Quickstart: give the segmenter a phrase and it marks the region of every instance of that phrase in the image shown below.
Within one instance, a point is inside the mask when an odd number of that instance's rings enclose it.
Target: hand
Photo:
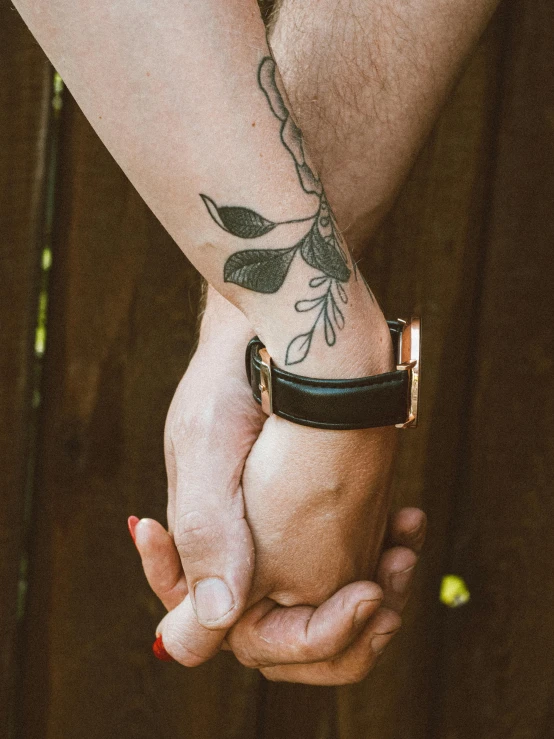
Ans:
[[[373,583],[356,583],[346,586],[317,609],[302,606],[282,608],[266,598],[253,606],[229,633],[224,648],[231,648],[244,665],[260,668],[265,677],[271,680],[334,685],[360,681],[373,668],[380,654],[400,626],[400,616],[408,597],[417,558],[423,544],[425,532],[425,514],[416,508],[404,508],[390,519],[388,548],[381,556],[377,570],[377,580],[381,588]],[[173,540],[160,524],[150,519],[142,519],[134,529],[135,539],[149,583],[166,608],[171,610],[179,606],[187,596],[186,581]]]
[[[245,461],[262,428],[264,416],[253,398],[246,379],[244,353],[252,332],[242,313],[210,288],[197,350],[175,394],[167,418],[165,434],[165,453],[168,478],[168,524],[175,541],[186,576],[190,607],[181,625],[188,631],[190,648],[205,655],[200,662],[217,651],[226,631],[238,618],[244,609],[249,595],[254,566],[253,540],[245,516],[241,479]],[[213,611],[221,605],[219,613]]]
[[[204,319],[199,349],[175,396],[168,418],[166,443],[169,484],[169,521],[183,559],[190,593],[173,617],[181,646],[180,660],[187,665],[199,664],[217,651],[228,627],[237,620],[245,606],[250,586],[253,564],[250,533],[244,519],[240,477],[244,460],[262,425],[263,419],[244,379],[243,350],[251,333],[241,314],[213,292]],[[368,485],[372,484],[378,494],[386,490],[392,445],[385,442],[392,430],[384,429],[367,432],[318,432],[272,418],[266,423],[262,437],[270,452],[279,450],[298,467],[298,449],[308,449],[319,438],[313,448],[322,459],[318,472],[324,472],[322,465],[335,460],[335,476],[352,493],[335,502],[316,486],[313,503],[331,505],[335,524],[327,527],[317,549],[309,546],[310,532],[315,531],[310,522],[308,528],[308,549],[319,552],[319,577],[309,593],[298,569],[294,571],[278,544],[273,555],[264,542],[274,541],[281,525],[259,537],[267,559],[280,564],[296,582],[296,592],[283,593],[280,602],[321,602],[341,585],[355,579],[354,572],[359,568],[361,577],[366,578],[379,546],[388,504],[376,506],[382,512],[373,518],[372,531],[378,533],[371,545],[370,527],[361,525],[357,536],[347,536],[349,517],[363,517],[368,498]],[[195,592],[198,582],[206,578],[212,582],[217,575],[230,584],[235,604],[218,623],[207,619]],[[289,510],[297,508],[296,523],[306,527],[305,515],[292,500],[287,500],[287,491],[278,492],[279,479],[274,486],[277,496],[261,495],[268,505],[274,500],[274,524],[281,514],[283,524],[294,522]],[[269,569],[258,566],[257,588],[248,599],[249,605],[267,594]],[[347,469],[340,466],[357,450],[366,457],[365,464],[355,463]],[[202,517],[208,523],[200,532],[186,527]],[[330,546],[336,559],[333,573],[325,563]],[[262,527],[269,522],[263,505],[257,518]],[[280,423],[281,442],[272,440],[275,423]],[[249,518],[260,500],[260,495],[253,497],[249,509]],[[313,460],[303,467],[314,478]],[[281,467],[273,465],[278,479]],[[296,488],[301,492],[303,483],[299,479]],[[258,443],[258,452],[264,457],[263,447]],[[256,485],[254,464],[253,490]],[[306,433],[312,438],[301,440]],[[214,407],[218,423],[214,423]]]

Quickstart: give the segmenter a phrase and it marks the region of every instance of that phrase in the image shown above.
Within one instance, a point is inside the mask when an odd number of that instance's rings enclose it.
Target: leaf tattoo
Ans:
[[[302,241],[300,249],[304,261],[312,267],[322,272],[326,275],[334,278],[340,281],[347,281],[350,276],[350,271],[344,259],[336,247],[334,241],[330,241],[323,238],[317,226],[317,222],[314,225]]]
[[[291,365],[296,364],[304,360],[308,353],[310,348],[313,336],[313,330],[310,332],[296,336],[289,344],[287,349],[285,363],[287,365]]]
[[[285,365],[294,365],[304,360],[309,351],[317,326],[322,322],[325,340],[328,346],[332,346],[336,343],[337,331],[344,328],[345,322],[344,316],[334,292],[338,293],[340,302],[349,302],[344,292],[345,301],[339,292],[339,287],[343,290],[341,283],[329,277],[324,277],[322,283],[318,277],[310,280],[310,286],[314,288],[324,286],[326,290],[315,298],[297,301],[295,305],[295,310],[300,313],[312,311],[316,312],[316,317],[309,332],[297,336],[288,345],[285,361]]]
[[[238,252],[232,255],[226,262],[224,269],[224,281],[234,283],[251,290],[262,293],[276,293],[283,284],[296,251],[297,247],[280,249],[251,249]]]
[[[278,225],[266,219],[254,211],[240,207],[230,207],[226,206],[218,208],[212,199],[204,195],[200,195],[214,221],[222,228],[232,234],[244,239],[250,239],[262,236],[274,229]]]
[[[306,193],[321,195],[323,191],[321,182],[307,162],[301,133],[293,118],[279,89],[276,77],[277,68],[273,58],[268,56],[263,59],[259,66],[258,73],[258,82],[267,99],[273,113],[281,122],[281,141],[294,159],[300,183]]]
[[[299,182],[303,190],[319,199],[317,211],[307,218],[277,222],[271,221],[252,209],[236,206],[220,206],[205,194],[201,197],[212,220],[223,230],[241,239],[248,240],[261,238],[285,224],[306,222],[310,224],[309,229],[295,245],[276,248],[252,248],[236,252],[227,259],[224,268],[224,280],[256,292],[269,294],[277,292],[282,287],[297,252],[307,265],[318,271],[319,275],[310,279],[309,286],[313,289],[324,288],[317,297],[297,301],[294,306],[297,313],[315,312],[315,317],[310,330],[293,338],[287,348],[285,364],[292,365],[302,362],[308,354],[318,326],[322,326],[324,340],[329,347],[335,345],[338,333],[345,325],[344,313],[339,304],[346,305],[349,300],[344,286],[350,279],[352,271],[348,264],[348,257],[341,245],[341,236],[327,202],[321,181],[315,174],[307,159],[302,135],[291,114],[284,95],[279,87],[276,65],[272,57],[268,56],[261,60],[258,70],[258,82],[273,114],[280,122],[280,139],[294,161]]]

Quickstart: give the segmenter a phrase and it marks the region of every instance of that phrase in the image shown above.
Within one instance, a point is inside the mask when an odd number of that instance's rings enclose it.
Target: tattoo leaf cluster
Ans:
[[[311,267],[321,273],[309,281],[310,288],[319,291],[317,296],[295,302],[295,310],[299,313],[312,313],[314,319],[310,330],[293,338],[287,349],[285,361],[287,366],[302,362],[308,354],[316,331],[319,327],[328,346],[335,346],[338,331],[345,326],[343,308],[349,301],[344,285],[352,275],[335,220],[327,202],[321,182],[306,160],[302,136],[278,87],[275,61],[269,55],[261,61],[258,71],[258,82],[272,112],[281,123],[280,132],[281,141],[294,160],[300,185],[304,191],[317,197],[319,202],[316,212],[307,218],[277,222],[273,222],[250,208],[218,205],[208,196],[200,195],[210,215],[220,228],[243,240],[258,239],[284,224],[306,223],[307,231],[295,244],[281,248],[250,248],[236,252],[227,259],[224,268],[224,280],[256,292],[269,294],[277,292],[284,283],[291,265],[297,254]]]

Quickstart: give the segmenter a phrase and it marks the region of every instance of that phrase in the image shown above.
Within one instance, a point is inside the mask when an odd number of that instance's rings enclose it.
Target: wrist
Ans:
[[[202,314],[199,332],[199,345],[217,343],[222,347],[234,346],[250,339],[255,333],[250,323],[241,310],[217,292],[212,286],[208,283],[204,307]]]
[[[249,341],[256,333],[242,312],[208,284],[206,290],[205,304],[202,312],[197,349],[192,359],[189,368],[197,365],[205,368],[201,371],[206,372],[206,367],[211,367],[210,372],[228,376],[241,377],[246,383],[246,378],[244,366],[245,349]]]
[[[329,281],[322,285],[315,300],[327,291],[331,296],[308,311],[291,311],[289,303],[284,311],[277,307],[271,316],[254,319],[256,332],[266,347],[276,366],[292,373],[314,378],[343,379],[368,376],[391,371],[395,368],[390,332],[382,312],[358,273],[357,281],[354,277],[342,291]],[[295,361],[300,355],[308,342],[310,347],[301,361]],[[342,302],[340,295],[346,295],[347,302]]]

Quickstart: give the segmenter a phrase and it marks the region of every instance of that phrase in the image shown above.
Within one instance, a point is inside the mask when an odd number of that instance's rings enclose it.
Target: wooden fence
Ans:
[[[146,586],[125,522],[128,514],[163,518],[166,492],[162,450],[163,416],[190,354],[199,286],[197,275],[131,187],[68,94],[53,89],[53,70],[7,0],[0,0],[0,231],[1,283],[0,420],[2,495],[0,510],[0,736],[15,739],[156,739],[548,739],[554,736],[554,415],[552,383],[554,368],[554,5],[548,0],[510,0],[500,10],[472,58],[388,220],[373,243],[364,267],[385,310],[392,317],[418,311],[425,319],[423,422],[416,432],[405,433],[395,483],[397,503],[422,505],[429,515],[429,538],[403,629],[374,673],[359,685],[334,689],[268,683],[224,653],[195,671],[156,662],[149,648],[161,608]],[[438,601],[441,577],[450,572],[465,578],[472,596],[469,604],[452,610]],[[46,353],[42,346],[47,313]]]

